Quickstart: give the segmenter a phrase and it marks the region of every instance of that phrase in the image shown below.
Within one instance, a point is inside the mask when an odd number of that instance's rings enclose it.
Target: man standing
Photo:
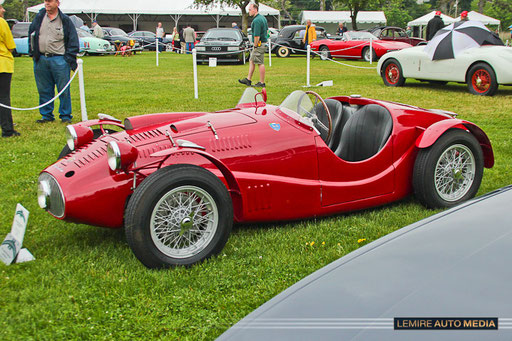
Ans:
[[[66,86],[70,79],[70,71],[77,69],[76,55],[79,50],[79,42],[76,30],[72,22],[68,16],[62,13],[58,7],[60,3],[59,0],[45,0],[44,7],[36,16],[29,29],[29,45],[34,61],[34,71],[36,83],[39,94],[39,103],[43,104],[51,100],[55,93],[55,85],[59,92]],[[69,86],[60,96],[59,116],[63,123],[69,123],[72,119],[72,109],[70,91]],[[54,103],[52,102],[39,109],[43,118],[35,122],[44,123],[54,121]]]
[[[345,24],[341,22],[340,21],[339,26],[336,32],[337,35],[343,36],[343,35],[347,30],[347,28],[343,25]],[[315,33],[316,35],[316,32]]]
[[[316,40],[317,39],[315,26],[311,24],[313,23],[308,18],[307,23],[304,37],[303,39],[303,43],[305,46],[310,45],[311,42]]]
[[[187,54],[189,54],[192,50],[194,48],[195,42],[195,30],[188,24],[183,33],[186,45]]]
[[[95,19],[92,24],[93,28],[93,34],[96,38],[103,39],[104,37],[104,33],[101,27],[97,22]]]
[[[257,3],[249,3],[249,15],[254,18],[251,24],[251,28],[253,40],[253,49],[250,56],[249,66],[249,70],[247,78],[239,79],[239,82],[248,86],[252,86],[252,77],[255,70],[255,65],[258,65],[260,77],[260,81],[253,86],[258,87],[265,87],[265,70],[264,61],[265,49],[264,45],[267,41],[268,24],[265,17],[258,13],[259,7]]]
[[[436,10],[435,15],[432,19],[431,18],[427,24],[426,33],[426,40],[429,41],[434,37],[437,32],[445,26],[443,21],[441,17],[441,11],[437,11]]]

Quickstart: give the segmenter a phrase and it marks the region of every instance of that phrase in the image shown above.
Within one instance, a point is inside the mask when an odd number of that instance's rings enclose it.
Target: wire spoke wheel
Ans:
[[[217,207],[215,202],[211,195],[201,188],[194,186],[181,186],[171,190],[158,201],[152,213],[150,223],[151,237],[156,246],[161,252],[170,257],[179,258],[188,258],[202,251],[211,241],[216,231],[218,225],[219,215]]]
[[[405,82],[405,78],[403,76],[402,69],[400,63],[396,60],[392,58],[386,60],[381,67],[380,72],[383,81],[386,86],[397,87],[403,86]]]
[[[485,70],[484,69],[480,69],[473,74],[472,79],[472,83],[474,88],[477,92],[484,93],[489,90],[489,89],[491,85],[491,77],[489,73]]]
[[[391,63],[391,64],[388,65],[385,70],[385,76],[387,80],[390,84],[397,84],[399,80],[400,72],[396,64]]]

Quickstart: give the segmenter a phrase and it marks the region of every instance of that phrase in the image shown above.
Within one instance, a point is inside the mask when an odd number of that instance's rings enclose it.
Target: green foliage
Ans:
[[[0,340],[127,340],[140,339],[191,340],[211,340],[263,303],[302,278],[360,246],[359,238],[371,242],[399,228],[438,212],[425,209],[413,197],[385,207],[320,219],[283,223],[236,226],[225,248],[218,257],[188,269],[180,268],[158,271],[148,270],[137,261],[127,245],[123,231],[69,223],[55,219],[38,207],[36,196],[38,172],[54,162],[65,142],[64,125],[58,122],[42,125],[34,123],[40,116],[37,111],[14,111],[13,116],[22,137],[0,140],[0,236],[5,236],[10,229],[16,203],[21,203],[31,212],[24,244],[36,257],[34,262],[8,266],[0,265],[0,289],[2,300],[0,312]],[[97,113],[110,114],[122,120],[128,116],[171,111],[213,111],[233,107],[245,88],[236,81],[247,74],[248,65],[198,66],[199,84],[199,100],[194,99],[192,56],[161,53],[159,68],[155,67],[155,54],[145,52],[128,58],[109,56],[84,57],[85,89],[89,118],[95,118]],[[429,108],[440,108],[457,112],[460,118],[476,123],[487,133],[493,145],[496,163],[494,168],[485,170],[479,195],[512,183],[510,168],[512,161],[512,87],[501,87],[496,96],[490,98],[470,95],[465,85],[450,83],[445,86],[435,86],[408,79],[403,88],[386,88],[375,70],[355,69],[315,58],[311,62],[311,84],[333,79],[335,86],[314,88],[323,97],[354,94]],[[279,104],[291,91],[302,88],[306,81],[304,57],[272,58],[272,68],[266,56],[268,103]],[[12,106],[27,108],[38,104],[31,58],[16,58],[12,87]],[[75,123],[81,117],[77,82],[73,81],[71,91]],[[371,66],[366,62],[340,60],[349,65]]]
[[[25,16],[26,10],[29,7],[40,4],[42,2],[39,0],[6,0],[3,6],[6,11],[5,15],[5,19],[13,18],[23,22]]]
[[[391,26],[395,26],[405,28],[408,22],[414,19],[403,6],[401,0],[392,0],[389,4],[384,10],[386,17],[387,21],[387,25]]]
[[[483,14],[487,15],[496,19],[500,20],[500,30],[508,30],[508,28],[512,23],[512,0],[492,0],[490,1],[486,1],[483,10]],[[472,6],[475,6],[474,1]],[[476,6],[478,6],[477,2]]]

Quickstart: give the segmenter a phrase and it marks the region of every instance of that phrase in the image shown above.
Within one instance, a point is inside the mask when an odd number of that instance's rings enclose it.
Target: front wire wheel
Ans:
[[[400,63],[394,59],[388,59],[383,65],[381,70],[381,74],[383,81],[386,86],[397,87],[403,86],[405,82],[405,78],[403,76],[402,69]]]
[[[460,129],[451,129],[444,134],[430,147],[419,151],[414,167],[413,178],[413,186],[416,197],[426,206],[430,208],[442,208],[454,206],[475,196],[481,183],[483,172],[483,153],[479,144],[475,137],[469,133]]]

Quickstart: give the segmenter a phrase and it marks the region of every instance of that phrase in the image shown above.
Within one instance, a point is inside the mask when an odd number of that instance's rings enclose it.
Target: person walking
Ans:
[[[239,82],[248,86],[252,86],[252,77],[255,70],[255,66],[258,65],[260,78],[259,82],[254,85],[256,87],[265,87],[265,69],[264,62],[265,48],[263,44],[267,42],[268,30],[268,23],[265,17],[259,14],[259,6],[255,3],[249,3],[249,15],[254,18],[251,24],[251,28],[253,40],[253,49],[250,56],[248,76],[243,79],[239,79]]]
[[[93,30],[93,34],[96,38],[103,39],[104,37],[104,33],[101,27],[97,22],[95,19],[92,24]]]
[[[156,46],[156,50],[157,48],[159,52],[160,50],[160,45],[163,41],[163,40],[165,33],[161,22],[158,22],[156,30],[156,35],[158,43],[158,46]]]
[[[196,36],[195,35],[195,31],[191,26],[189,23],[185,29],[184,28],[184,33],[183,33],[186,45],[187,54],[191,53],[192,49],[194,49]]]
[[[14,71],[14,59],[12,53],[16,46],[14,42],[12,34],[8,24],[4,18],[5,9],[3,7],[4,0],[0,0],[0,103],[7,106],[11,106],[10,97],[10,92],[12,75]],[[3,137],[21,136],[14,128],[11,110],[0,106],[0,123]]]
[[[317,39],[315,26],[311,24],[313,23],[308,18],[304,37],[302,41],[304,45],[305,46],[310,45],[311,42],[316,40]]]
[[[79,39],[75,28],[69,17],[59,10],[60,0],[44,0],[44,6],[36,16],[29,28],[29,49],[32,53],[34,64],[34,71],[36,83],[39,94],[39,101],[40,105],[49,101],[55,96],[55,86],[59,92],[66,86],[70,79],[70,71],[77,68],[76,56],[79,50]],[[70,91],[69,86],[60,96],[59,116],[63,123],[70,123],[72,119],[72,109]],[[54,101],[38,109],[43,117],[35,122],[39,123],[45,123],[54,121]]]
[[[437,32],[445,26],[443,21],[441,17],[441,11],[436,11],[434,17],[428,21],[426,29],[426,40],[429,41],[434,37]]]

